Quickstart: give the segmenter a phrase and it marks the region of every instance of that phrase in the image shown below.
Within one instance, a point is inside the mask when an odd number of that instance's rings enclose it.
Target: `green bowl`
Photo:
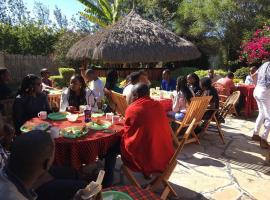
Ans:
[[[102,196],[103,200],[107,200],[107,199],[109,200],[113,199],[111,200],[133,200],[133,198],[132,198],[127,194],[122,192],[114,191],[105,191],[107,192],[102,192]]]
[[[69,127],[62,129],[61,129],[60,133],[63,137],[68,138],[74,139],[75,138],[81,137],[87,134],[88,133],[88,129],[86,127],[86,129],[82,131],[82,129],[81,131],[82,127],[76,126],[71,126],[73,127]],[[74,132],[71,134],[68,132],[70,131]]]
[[[100,121],[104,124],[100,125],[95,122],[90,122],[86,124],[87,126],[88,127],[93,130],[104,130],[109,128],[112,124],[110,122],[103,120]]]
[[[50,113],[48,116],[48,118],[55,121],[64,120],[66,119],[66,116],[70,113],[66,112],[53,112],[55,113]]]

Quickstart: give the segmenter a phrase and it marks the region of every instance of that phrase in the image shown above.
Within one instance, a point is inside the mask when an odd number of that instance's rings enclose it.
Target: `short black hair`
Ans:
[[[234,77],[234,73],[232,72],[228,72],[227,75],[228,78],[233,79]]]
[[[151,95],[150,94],[150,90],[148,86],[149,85],[147,85],[143,83],[138,83],[133,87],[132,92],[132,94],[137,96],[139,98],[147,96]]]
[[[48,69],[46,68],[44,68],[40,70],[40,75],[42,76],[47,73],[49,73]]]
[[[134,85],[138,83],[141,75],[142,73],[139,71],[135,72],[132,72],[130,75],[130,79],[132,84]]]
[[[88,75],[96,73],[95,72],[95,70],[93,69],[87,69],[85,73],[85,75]]]
[[[44,162],[50,159],[54,152],[54,144],[53,140],[49,134],[43,131],[38,130],[34,130],[23,134],[17,137],[14,141],[11,146],[10,155],[8,162],[8,168],[17,176],[22,179],[27,179],[31,177],[33,173],[43,167]]]
[[[205,77],[200,80],[201,84],[201,86],[207,88],[208,89],[212,87],[212,81],[209,77]]]
[[[164,69],[166,70],[163,70],[162,74],[170,73],[170,70],[168,69]]]

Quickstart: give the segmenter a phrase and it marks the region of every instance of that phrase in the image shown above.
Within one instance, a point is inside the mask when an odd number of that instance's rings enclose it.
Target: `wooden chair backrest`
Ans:
[[[228,95],[228,92],[226,88],[223,84],[216,82],[212,84],[213,86],[213,88],[214,86],[217,91],[219,95]]]
[[[115,111],[123,116],[125,116],[125,113],[126,109],[128,106],[126,99],[127,98],[123,95],[119,93],[112,91],[111,92],[111,96],[112,102],[115,104],[116,108],[115,106]]]
[[[193,97],[191,100],[191,102],[186,112],[186,114],[182,122],[184,124],[189,124],[194,120],[192,119],[196,119],[196,123],[200,122],[209,104],[211,99],[212,99],[212,96],[205,96],[201,97]]]
[[[182,150],[188,138],[191,133],[195,128],[196,127],[195,122],[196,124],[196,119],[194,118],[186,131],[183,137],[183,139],[177,147],[166,169],[165,170],[158,178],[152,186],[153,188],[157,187],[160,183],[161,182],[165,179],[168,180],[171,175],[173,171],[177,164],[177,158],[179,154]]]
[[[225,105],[233,104],[231,105],[235,106],[238,101],[240,97],[240,93],[241,95],[240,91],[236,91],[234,92],[229,96],[225,102]]]
[[[108,88],[105,88],[103,89],[104,93],[105,97],[106,97],[108,102],[107,102],[110,107],[114,113],[115,111],[116,106],[112,99],[112,91],[107,89]]]
[[[61,94],[55,94],[51,95],[48,95],[48,101],[51,108],[55,107],[60,108],[60,106]]]
[[[0,104],[4,105],[3,106],[3,111],[2,115],[5,116],[12,116],[13,108],[14,99],[6,99],[4,100],[0,100]]]

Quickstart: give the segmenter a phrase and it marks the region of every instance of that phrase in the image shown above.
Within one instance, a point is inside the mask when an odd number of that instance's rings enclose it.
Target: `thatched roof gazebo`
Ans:
[[[93,51],[96,46],[96,44],[101,38],[105,33],[106,31],[105,29],[101,29],[93,34],[88,35],[85,37],[84,37],[74,44],[69,50],[66,56],[67,56],[67,58],[74,60],[79,60],[92,59]]]
[[[163,62],[180,61],[191,60],[200,57],[200,53],[194,44],[176,35],[172,32],[164,28],[160,25],[156,24],[144,19],[134,11],[131,11],[128,15],[124,17],[116,23],[106,29],[104,29],[92,35],[87,36],[76,43],[72,46],[67,55],[70,58],[78,60],[87,58],[93,60],[101,60],[105,63],[117,64],[132,63],[151,63],[163,61]]]

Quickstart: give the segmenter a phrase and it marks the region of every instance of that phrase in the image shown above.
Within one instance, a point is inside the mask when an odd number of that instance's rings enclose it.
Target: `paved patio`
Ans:
[[[250,140],[255,119],[251,120],[244,119],[228,118],[223,126],[225,133],[225,138],[226,144],[223,145],[217,133],[213,131],[211,131],[200,139],[202,145],[190,144],[186,145],[178,158],[179,162],[170,180],[174,188],[178,194],[177,198],[170,199],[207,199],[230,200],[247,200],[252,199],[265,200],[270,199],[270,166],[266,158],[270,151],[260,149],[259,144]],[[127,180],[118,174],[116,174],[116,184],[127,184]],[[120,160],[117,169],[119,173]]]

